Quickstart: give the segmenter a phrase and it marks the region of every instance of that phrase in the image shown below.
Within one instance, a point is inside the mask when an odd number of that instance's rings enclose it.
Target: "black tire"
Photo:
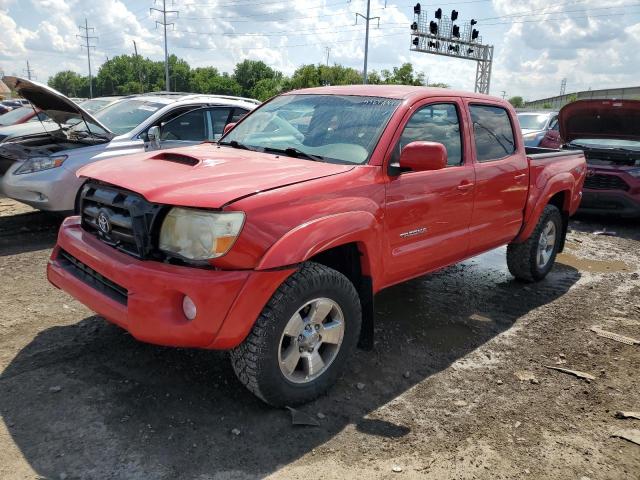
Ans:
[[[553,267],[561,242],[561,238],[563,234],[563,221],[561,213],[557,207],[553,205],[547,205],[544,210],[533,232],[526,242],[518,244],[509,244],[507,248],[507,261],[508,269],[515,278],[527,282],[535,282],[544,279]],[[551,256],[545,265],[541,268],[538,264],[537,257],[540,238],[545,228],[552,221],[555,225],[555,243]]]
[[[362,318],[360,300],[354,285],[342,274],[326,266],[307,261],[278,288],[257,319],[251,332],[243,343],[230,352],[231,362],[238,379],[254,394],[265,402],[275,407],[290,406],[305,403],[318,397],[334,384],[344,367],[359,338]],[[286,378],[280,369],[278,358],[281,337],[287,324],[296,311],[300,310],[307,302],[320,297],[328,298],[338,304],[344,316],[344,333],[342,342],[333,360],[321,375],[307,383],[295,383]]]

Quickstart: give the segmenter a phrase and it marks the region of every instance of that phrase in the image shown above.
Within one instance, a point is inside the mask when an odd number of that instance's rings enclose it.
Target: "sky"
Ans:
[[[440,6],[447,16],[454,7],[459,13],[459,24],[475,19],[484,43],[496,45],[490,93],[500,96],[521,96],[529,100],[558,95],[563,77],[567,79],[567,92],[583,90],[640,85],[640,1],[626,0],[462,0],[420,3],[429,16]],[[211,66],[231,73],[235,64],[245,59],[263,60],[272,67],[290,75],[301,64],[326,62],[329,47],[329,62],[363,69],[365,27],[361,17],[356,21],[356,13],[366,14],[366,0],[174,0],[167,0],[167,9],[180,12],[169,16],[168,38],[169,52],[187,60],[192,67]],[[87,74],[86,49],[81,48],[80,29],[87,19],[96,47],[90,51],[93,73],[108,58],[121,54],[132,54],[134,40],[141,55],[156,60],[164,59],[162,28],[155,25],[162,16],[149,7],[162,8],[161,0],[78,0],[0,0],[0,73],[26,76],[27,60],[37,80],[44,82],[61,69]],[[414,1],[371,0],[371,17],[381,17],[370,24],[369,70],[383,70],[409,61],[432,82],[443,82],[455,88],[473,91],[476,63],[460,59],[453,59],[409,51]]]

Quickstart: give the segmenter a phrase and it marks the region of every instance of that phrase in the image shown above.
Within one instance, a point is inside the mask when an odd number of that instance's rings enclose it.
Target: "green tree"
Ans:
[[[282,74],[269,67],[262,61],[249,60],[247,59],[237,64],[233,75],[236,81],[242,88],[242,94],[247,95],[247,97],[259,81],[266,79],[277,79],[282,78]]]
[[[392,71],[384,70],[381,73],[383,83],[390,84],[424,86],[426,84],[424,76],[424,73],[415,73],[411,63],[406,63],[399,67],[394,67]]]
[[[450,85],[442,82],[437,82],[433,83],[428,83],[428,85],[426,86],[437,88],[450,88]]]
[[[258,81],[250,93],[250,97],[263,101],[264,101],[284,91],[285,85],[281,79],[269,78]]]
[[[304,65],[295,70],[291,78],[291,88],[294,89],[316,87],[321,85],[320,74],[318,67],[311,64],[309,65]]]
[[[519,96],[515,96],[508,99],[509,103],[515,108],[523,108],[524,106],[524,102],[523,97]]]
[[[62,93],[63,95],[71,97],[80,97],[85,86],[88,91],[88,79],[77,73],[72,71],[66,70],[57,73],[48,80],[48,86]]]

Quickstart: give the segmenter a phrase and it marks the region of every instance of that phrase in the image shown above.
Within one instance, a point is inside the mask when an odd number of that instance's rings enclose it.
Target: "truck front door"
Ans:
[[[390,161],[389,180],[386,191],[386,238],[385,279],[387,284],[397,283],[449,264],[465,256],[468,243],[468,233],[473,207],[474,172],[467,132],[464,131],[462,119],[463,106],[459,100],[454,98],[444,98],[421,103],[412,108],[401,131],[397,134]],[[416,172],[410,171],[398,172],[398,164],[402,148],[413,141],[428,141],[441,143],[446,147],[448,156],[447,167],[440,170]]]

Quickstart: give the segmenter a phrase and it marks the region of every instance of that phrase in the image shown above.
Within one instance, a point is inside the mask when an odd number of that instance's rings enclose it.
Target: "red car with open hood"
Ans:
[[[580,100],[567,105],[561,109],[559,116],[559,131],[549,131],[540,146],[552,148],[580,149],[584,151],[588,166],[587,177],[585,182],[583,200],[580,207],[580,211],[589,213],[612,214],[625,217],[640,217],[640,100]]]

